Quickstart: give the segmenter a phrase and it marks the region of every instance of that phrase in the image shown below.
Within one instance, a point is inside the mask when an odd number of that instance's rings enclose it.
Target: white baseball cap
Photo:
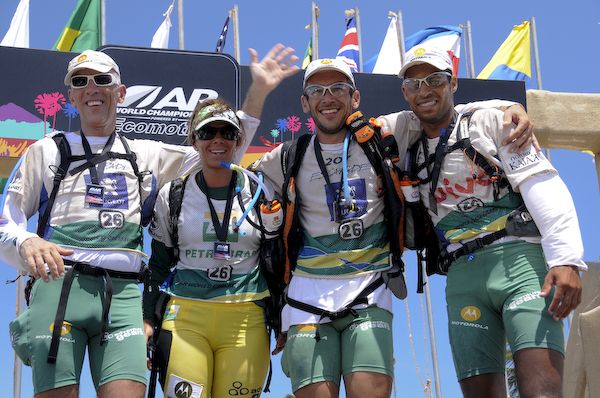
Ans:
[[[208,124],[217,121],[222,121],[228,123],[238,130],[242,130],[239,119],[234,111],[230,109],[218,110],[224,106],[221,104],[210,104],[200,109],[194,117],[192,127],[195,132]]]
[[[451,71],[453,68],[452,61],[447,51],[433,47],[419,46],[417,45],[408,51],[405,56],[405,63],[402,67],[399,73],[399,77],[403,78],[407,70],[413,66],[421,64],[429,64],[442,71],[450,69]]]
[[[106,54],[102,52],[90,50],[86,50],[72,59],[68,64],[67,73],[64,79],[64,83],[66,86],[70,86],[70,80],[74,73],[82,69],[90,69],[102,73],[106,73],[110,71],[114,71],[118,81],[120,84],[120,71],[118,66],[112,58]]]
[[[328,70],[332,70],[337,71],[345,75],[350,81],[353,87],[355,84],[354,78],[351,70],[349,66],[343,61],[339,59],[333,59],[326,58],[322,59],[318,59],[313,61],[307,66],[304,77],[303,83],[303,87],[305,87],[308,79],[316,73],[320,71]]]

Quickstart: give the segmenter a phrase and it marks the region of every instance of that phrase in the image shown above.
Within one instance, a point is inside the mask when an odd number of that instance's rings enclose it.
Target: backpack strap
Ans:
[[[282,189],[284,216],[284,222],[282,234],[285,258],[285,266],[283,278],[284,283],[287,285],[291,278],[291,273],[295,266],[300,244],[299,233],[301,232],[298,212],[299,206],[299,197],[297,194],[295,180],[300,168],[302,159],[303,159],[311,139],[312,135],[308,134],[304,134],[288,144],[287,142],[283,144],[282,151],[282,169],[284,176],[284,183]]]
[[[173,263],[176,264],[179,260],[178,223],[185,189],[187,181],[189,178],[189,174],[182,177],[180,177],[172,181],[169,191],[168,204],[169,202],[169,220],[171,228],[171,240],[174,246],[174,258]]]
[[[39,219],[37,227],[37,235],[42,238],[43,238],[46,232],[52,208],[56,198],[61,181],[66,177],[72,159],[70,146],[64,134],[62,133],[58,133],[52,136],[52,138],[57,146],[60,154],[60,162],[58,167],[53,170],[55,174],[53,180],[53,186],[47,201],[46,201],[44,210]]]

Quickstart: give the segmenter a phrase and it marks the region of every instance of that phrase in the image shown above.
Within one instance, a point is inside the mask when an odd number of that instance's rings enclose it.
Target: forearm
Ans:
[[[272,89],[264,86],[253,81],[247,93],[241,110],[248,115],[257,119],[260,119],[264,108],[264,104],[266,100]]]
[[[518,103],[511,101],[496,99],[491,100],[471,102],[466,104],[460,104],[455,107],[456,111],[460,113],[465,113],[474,111],[479,109],[494,108],[505,111],[509,107]]]
[[[583,260],[583,245],[576,212],[572,198],[565,184],[557,174],[548,172],[531,176],[522,182],[519,187],[528,210],[536,223],[542,235],[542,247],[549,267],[564,265],[570,265],[575,266],[582,270],[588,270]]]

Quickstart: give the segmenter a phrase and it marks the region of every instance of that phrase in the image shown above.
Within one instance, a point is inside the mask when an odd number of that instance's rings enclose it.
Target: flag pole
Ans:
[[[472,42],[472,36],[471,25],[470,20],[466,20],[466,35],[465,35],[467,58],[467,74],[469,78],[475,78],[474,65],[474,60]]]
[[[360,8],[356,7],[354,9],[354,14],[356,25],[358,42],[359,60],[358,71],[363,73],[363,57],[362,46],[361,31],[361,27],[359,9]]]
[[[426,264],[420,261],[425,282],[424,289],[426,300],[426,305],[430,339],[431,352],[434,376],[434,383],[436,394],[436,398],[442,398],[441,389],[439,367],[439,363],[436,342],[434,324],[434,320],[432,310],[432,305],[428,277],[426,271]]]
[[[531,29],[532,41],[534,53],[535,66],[538,90],[542,90],[542,83],[540,67],[538,50],[537,39],[535,17],[531,17],[530,23],[531,25]]]
[[[537,89],[542,90],[542,82],[540,66],[538,49],[537,36],[536,30],[535,17],[532,16],[530,21],[531,29],[531,38],[533,47],[534,55],[535,67],[537,83]],[[550,148],[545,148],[545,154],[548,160],[551,161],[551,153]]]
[[[106,43],[106,14],[105,9],[106,11],[105,4],[105,0],[101,0],[100,7],[101,5],[101,42],[100,40],[101,45],[105,45]]]
[[[184,49],[184,36],[183,23],[184,25],[183,16],[183,0],[178,0],[178,33],[179,45],[179,49],[182,50]]]
[[[396,17],[396,23],[398,39],[399,43],[400,55],[401,65],[405,64],[404,63],[404,57],[406,49],[405,48],[405,42],[403,26],[403,20],[402,13],[399,9],[397,13],[390,11],[388,15],[392,17]]]
[[[318,48],[318,19],[319,9],[313,0],[311,7],[311,17],[312,39],[312,49],[313,59],[319,59]]]
[[[240,63],[240,43],[239,32],[238,15],[239,9],[237,3],[230,12],[230,15],[232,15],[233,22],[234,44],[234,56],[237,62]]]
[[[13,380],[13,398],[21,398],[21,384],[22,366],[22,362],[15,352],[14,355]],[[16,283],[16,294],[15,309],[15,313],[17,317],[21,314],[23,305],[22,301],[23,289],[23,280],[24,276],[18,273]]]

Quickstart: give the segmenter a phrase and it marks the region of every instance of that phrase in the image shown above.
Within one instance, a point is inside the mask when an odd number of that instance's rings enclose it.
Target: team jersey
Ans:
[[[168,278],[163,290],[174,296],[199,300],[230,303],[235,302],[256,301],[269,295],[267,286],[263,276],[259,273],[258,255],[261,233],[249,223],[248,219],[260,226],[256,213],[253,208],[236,231],[234,229],[235,222],[240,219],[252,200],[252,196],[248,178],[242,173],[237,173],[236,191],[232,206],[227,238],[225,242],[219,242],[213,223],[206,194],[200,189],[196,181],[196,172],[187,179],[178,224],[178,237],[179,259],[175,267],[175,272]],[[170,247],[176,246],[171,238],[172,226],[170,221],[169,198],[170,182],[160,190],[156,203],[155,214],[149,230],[152,237]],[[226,200],[211,199],[219,220],[223,222]],[[217,243],[225,243],[229,245],[230,258],[220,258],[214,250]],[[170,267],[172,264],[155,264],[161,268]]]
[[[494,197],[494,185],[487,174],[461,150],[452,151],[444,157],[434,196],[430,199],[430,184],[421,184],[420,189],[421,195],[436,228],[447,243],[456,243],[474,238],[479,235],[505,229],[507,215],[523,203],[519,192],[519,184],[532,175],[545,172],[556,173],[554,168],[541,152],[536,150],[533,146],[519,153],[509,153],[508,146],[503,146],[502,142],[508,135],[512,126],[503,126],[503,112],[491,109],[487,109],[474,112],[468,127],[468,132],[462,132],[462,137],[469,137],[475,150],[492,164],[504,170],[512,188],[506,187],[500,193],[497,201]],[[426,139],[429,154],[435,153],[440,137]],[[460,124],[457,120],[454,130],[450,134],[447,146],[449,147],[457,141],[457,132]],[[424,151],[420,145],[417,152],[417,164],[424,163]],[[423,168],[418,177],[423,179],[428,176],[428,171]],[[538,238],[527,238],[528,241],[540,242]]]
[[[44,236],[46,240],[76,250],[71,259],[88,262],[109,269],[131,272],[137,272],[145,255],[142,250],[141,210],[147,199],[153,200],[157,189],[175,176],[189,148],[144,140],[127,140],[131,152],[135,154],[139,170],[143,176],[141,181],[135,176],[131,163],[124,159],[111,159],[96,166],[99,177],[99,187],[92,187],[102,191],[103,201],[89,199],[91,182],[89,168],[72,175],[68,172],[60,184]],[[43,213],[53,186],[54,171],[59,167],[61,157],[57,145],[49,136],[32,144],[23,157],[22,162],[8,189],[17,207],[21,209],[27,219],[37,211]],[[73,156],[84,154],[81,137],[78,133],[65,133]],[[101,153],[109,137],[90,136],[88,140],[92,153]],[[116,137],[110,151],[125,154],[125,149],[120,139]],[[69,167],[71,171],[86,161],[74,161]]]
[[[87,185],[91,178],[88,169],[66,178],[61,184],[49,220],[50,226],[46,231],[45,238],[75,250],[69,259],[88,263],[95,266],[126,272],[138,272],[147,256],[141,250],[141,237],[140,220],[150,218],[157,192],[167,182],[197,166],[200,162],[198,152],[189,146],[168,145],[159,141],[126,139],[131,152],[135,154],[137,165],[143,176],[140,186],[128,160],[118,159],[100,163],[97,167],[105,200],[101,206],[86,204]],[[9,186],[0,224],[0,260],[24,270],[28,270],[19,254],[20,245],[27,239],[38,235],[26,230],[28,219],[37,212],[42,213],[53,185],[54,171],[60,163],[60,154],[56,144],[49,136],[31,145],[23,156],[21,164]],[[239,153],[246,149],[261,121],[238,110],[238,115],[247,138]],[[73,155],[84,155],[79,133],[65,133]],[[101,152],[109,137],[87,136],[93,154]],[[110,151],[125,153],[121,140],[116,138]],[[71,163],[69,170],[73,169],[84,161]]]
[[[334,219],[336,197],[344,195],[341,181],[342,175],[342,144],[321,144],[323,160],[332,186],[327,184],[317,163],[313,137],[307,148],[296,181],[297,191],[300,198],[299,214],[303,231],[303,245],[299,254],[294,274],[310,277],[327,278],[351,277],[356,275],[380,271],[389,268],[389,243],[383,217],[383,199],[379,192],[377,175],[360,145],[354,141],[350,142],[348,153],[348,178],[349,192],[356,206],[355,210],[344,215],[344,219],[355,219],[361,221],[363,234],[356,238],[350,237],[351,231],[343,230],[343,225]],[[268,175],[271,168],[267,165],[272,162],[280,166],[281,147],[277,147],[257,166]]]

